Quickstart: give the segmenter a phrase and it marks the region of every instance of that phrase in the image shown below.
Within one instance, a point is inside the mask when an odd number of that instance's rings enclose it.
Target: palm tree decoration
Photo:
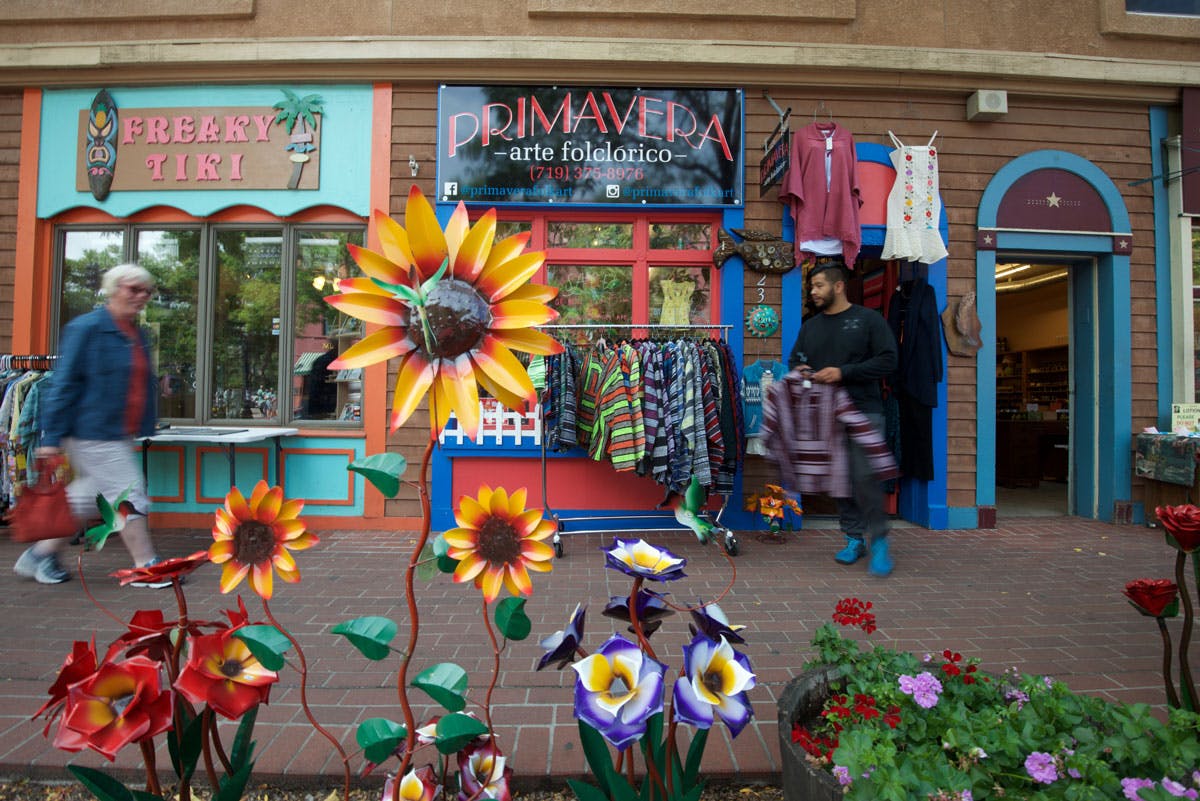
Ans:
[[[276,102],[273,107],[278,111],[274,124],[285,123],[291,139],[285,150],[293,152],[289,159],[295,164],[287,189],[298,189],[301,178],[304,164],[310,160],[309,153],[316,150],[316,146],[312,144],[317,125],[315,115],[323,113],[323,100],[319,95],[311,94],[301,98],[286,88],[281,90],[287,99]],[[293,132],[298,121],[300,126],[300,133]]]

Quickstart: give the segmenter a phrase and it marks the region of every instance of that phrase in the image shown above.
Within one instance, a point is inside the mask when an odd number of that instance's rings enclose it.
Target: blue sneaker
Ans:
[[[894,565],[893,561],[889,554],[889,546],[887,537],[883,536],[876,539],[872,544],[868,571],[872,576],[883,577],[890,576],[893,571]]]
[[[867,550],[862,538],[847,535],[847,545],[835,555],[835,561],[840,564],[847,565],[851,565],[855,563],[866,554]]]

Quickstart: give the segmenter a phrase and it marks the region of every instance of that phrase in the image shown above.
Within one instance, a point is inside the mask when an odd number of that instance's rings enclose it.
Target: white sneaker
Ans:
[[[129,586],[144,588],[152,588],[157,589],[171,587],[173,582],[169,579],[160,579],[158,580],[138,581],[130,582]],[[156,557],[149,562],[141,567],[147,567],[158,563],[163,560]]]
[[[18,575],[25,578],[35,578],[37,570],[42,558],[37,556],[34,552],[34,547],[30,547],[23,552],[13,567],[13,571]]]
[[[50,585],[64,582],[70,580],[70,574],[60,565],[56,554],[52,553],[41,559],[37,567],[34,577],[38,583]]]

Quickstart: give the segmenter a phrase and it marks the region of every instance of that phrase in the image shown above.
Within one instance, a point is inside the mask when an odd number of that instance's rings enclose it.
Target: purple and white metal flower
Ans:
[[[578,673],[575,691],[575,716],[595,729],[616,748],[624,749],[639,739],[645,732],[648,719],[663,710],[663,677],[666,667],[642,652],[638,646],[617,634],[602,645],[597,652],[571,666]]]
[[[747,657],[733,649],[727,640],[714,641],[699,633],[689,645],[684,647],[685,659],[684,676],[676,680],[674,687],[674,714],[678,721],[706,729],[712,725],[717,715],[729,726],[731,737],[736,737],[749,721],[753,713],[746,691],[755,686],[756,680]]]
[[[667,581],[686,577],[681,568],[686,564],[686,559],[675,556],[668,551],[649,544],[642,539],[626,540],[615,538],[612,546],[600,549],[606,554],[606,565],[633,577],[659,581]]]

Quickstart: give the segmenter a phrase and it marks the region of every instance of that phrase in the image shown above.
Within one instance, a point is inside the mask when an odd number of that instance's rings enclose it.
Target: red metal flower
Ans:
[[[113,762],[118,751],[129,743],[146,740],[172,727],[172,693],[161,686],[161,664],[142,656],[135,656],[118,663],[103,663],[95,673],[73,684],[69,689],[61,725],[54,739],[54,746],[72,753],[89,747]]]
[[[1172,617],[1178,612],[1177,596],[1178,588],[1175,583],[1166,579],[1137,579],[1126,584],[1124,594],[1133,606],[1144,615],[1152,617]]]
[[[199,704],[206,703],[216,712],[229,719],[237,719],[257,705],[268,701],[270,686],[278,680],[278,673],[264,668],[245,644],[233,634],[243,627],[239,625],[223,631],[193,638],[188,660],[175,683],[176,689],[193,703]]]
[[[1157,507],[1155,512],[1166,531],[1170,536],[1168,540],[1173,546],[1186,553],[1194,552],[1200,545],[1200,508],[1193,504],[1185,504],[1176,506],[1165,506]]]
[[[95,673],[98,666],[94,640],[90,641],[74,641],[72,651],[65,659],[56,679],[47,691],[50,697],[33,715],[34,719],[53,707],[61,704],[66,700],[70,686]],[[57,708],[48,716],[47,729],[60,712],[62,708]]]
[[[202,565],[210,561],[207,550],[202,550],[185,557],[169,559],[150,565],[119,570],[109,575],[117,578],[122,586],[136,581],[151,582],[156,582],[164,580],[177,580],[189,574]]]

